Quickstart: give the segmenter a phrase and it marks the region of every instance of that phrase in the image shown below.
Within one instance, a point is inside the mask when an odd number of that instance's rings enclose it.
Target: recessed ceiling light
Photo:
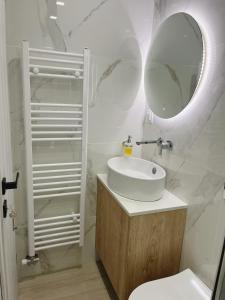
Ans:
[[[56,4],[60,6],[64,6],[66,4],[62,1],[56,1]]]
[[[52,15],[48,17],[51,19],[56,20],[57,18],[57,16]]]

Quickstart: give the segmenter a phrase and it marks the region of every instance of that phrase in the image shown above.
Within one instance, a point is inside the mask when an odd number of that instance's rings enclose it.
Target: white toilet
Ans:
[[[129,298],[129,300],[210,300],[212,292],[190,269],[186,269],[186,270],[176,275],[169,277],[157,280],[143,284],[136,288],[132,293]]]

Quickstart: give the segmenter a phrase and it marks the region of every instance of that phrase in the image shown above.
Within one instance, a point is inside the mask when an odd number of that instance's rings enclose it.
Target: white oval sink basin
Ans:
[[[122,196],[135,200],[140,201],[154,201],[158,200],[162,197],[165,187],[165,183],[166,173],[164,169],[158,165],[152,162],[137,158],[131,157],[116,157],[108,160],[108,184],[111,189]]]

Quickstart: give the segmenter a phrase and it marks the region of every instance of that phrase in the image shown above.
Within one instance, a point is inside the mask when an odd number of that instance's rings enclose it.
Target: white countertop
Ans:
[[[97,176],[98,178],[107,189],[113,196],[121,207],[130,216],[134,216],[138,215],[149,214],[159,212],[169,211],[174,210],[187,208],[187,204],[171,193],[165,189],[163,197],[160,200],[152,202],[144,202],[132,200],[119,195],[111,190],[108,185],[107,180],[107,175],[105,174],[98,174]]]

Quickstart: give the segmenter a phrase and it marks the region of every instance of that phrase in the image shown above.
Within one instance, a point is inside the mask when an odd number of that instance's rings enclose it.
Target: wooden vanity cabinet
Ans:
[[[180,261],[186,216],[186,208],[170,211],[140,215],[130,217],[119,205],[112,195],[102,183],[98,179],[97,206],[96,237],[96,252],[105,269],[119,300],[127,300],[132,291],[141,284],[149,281],[173,275],[179,272]]]

